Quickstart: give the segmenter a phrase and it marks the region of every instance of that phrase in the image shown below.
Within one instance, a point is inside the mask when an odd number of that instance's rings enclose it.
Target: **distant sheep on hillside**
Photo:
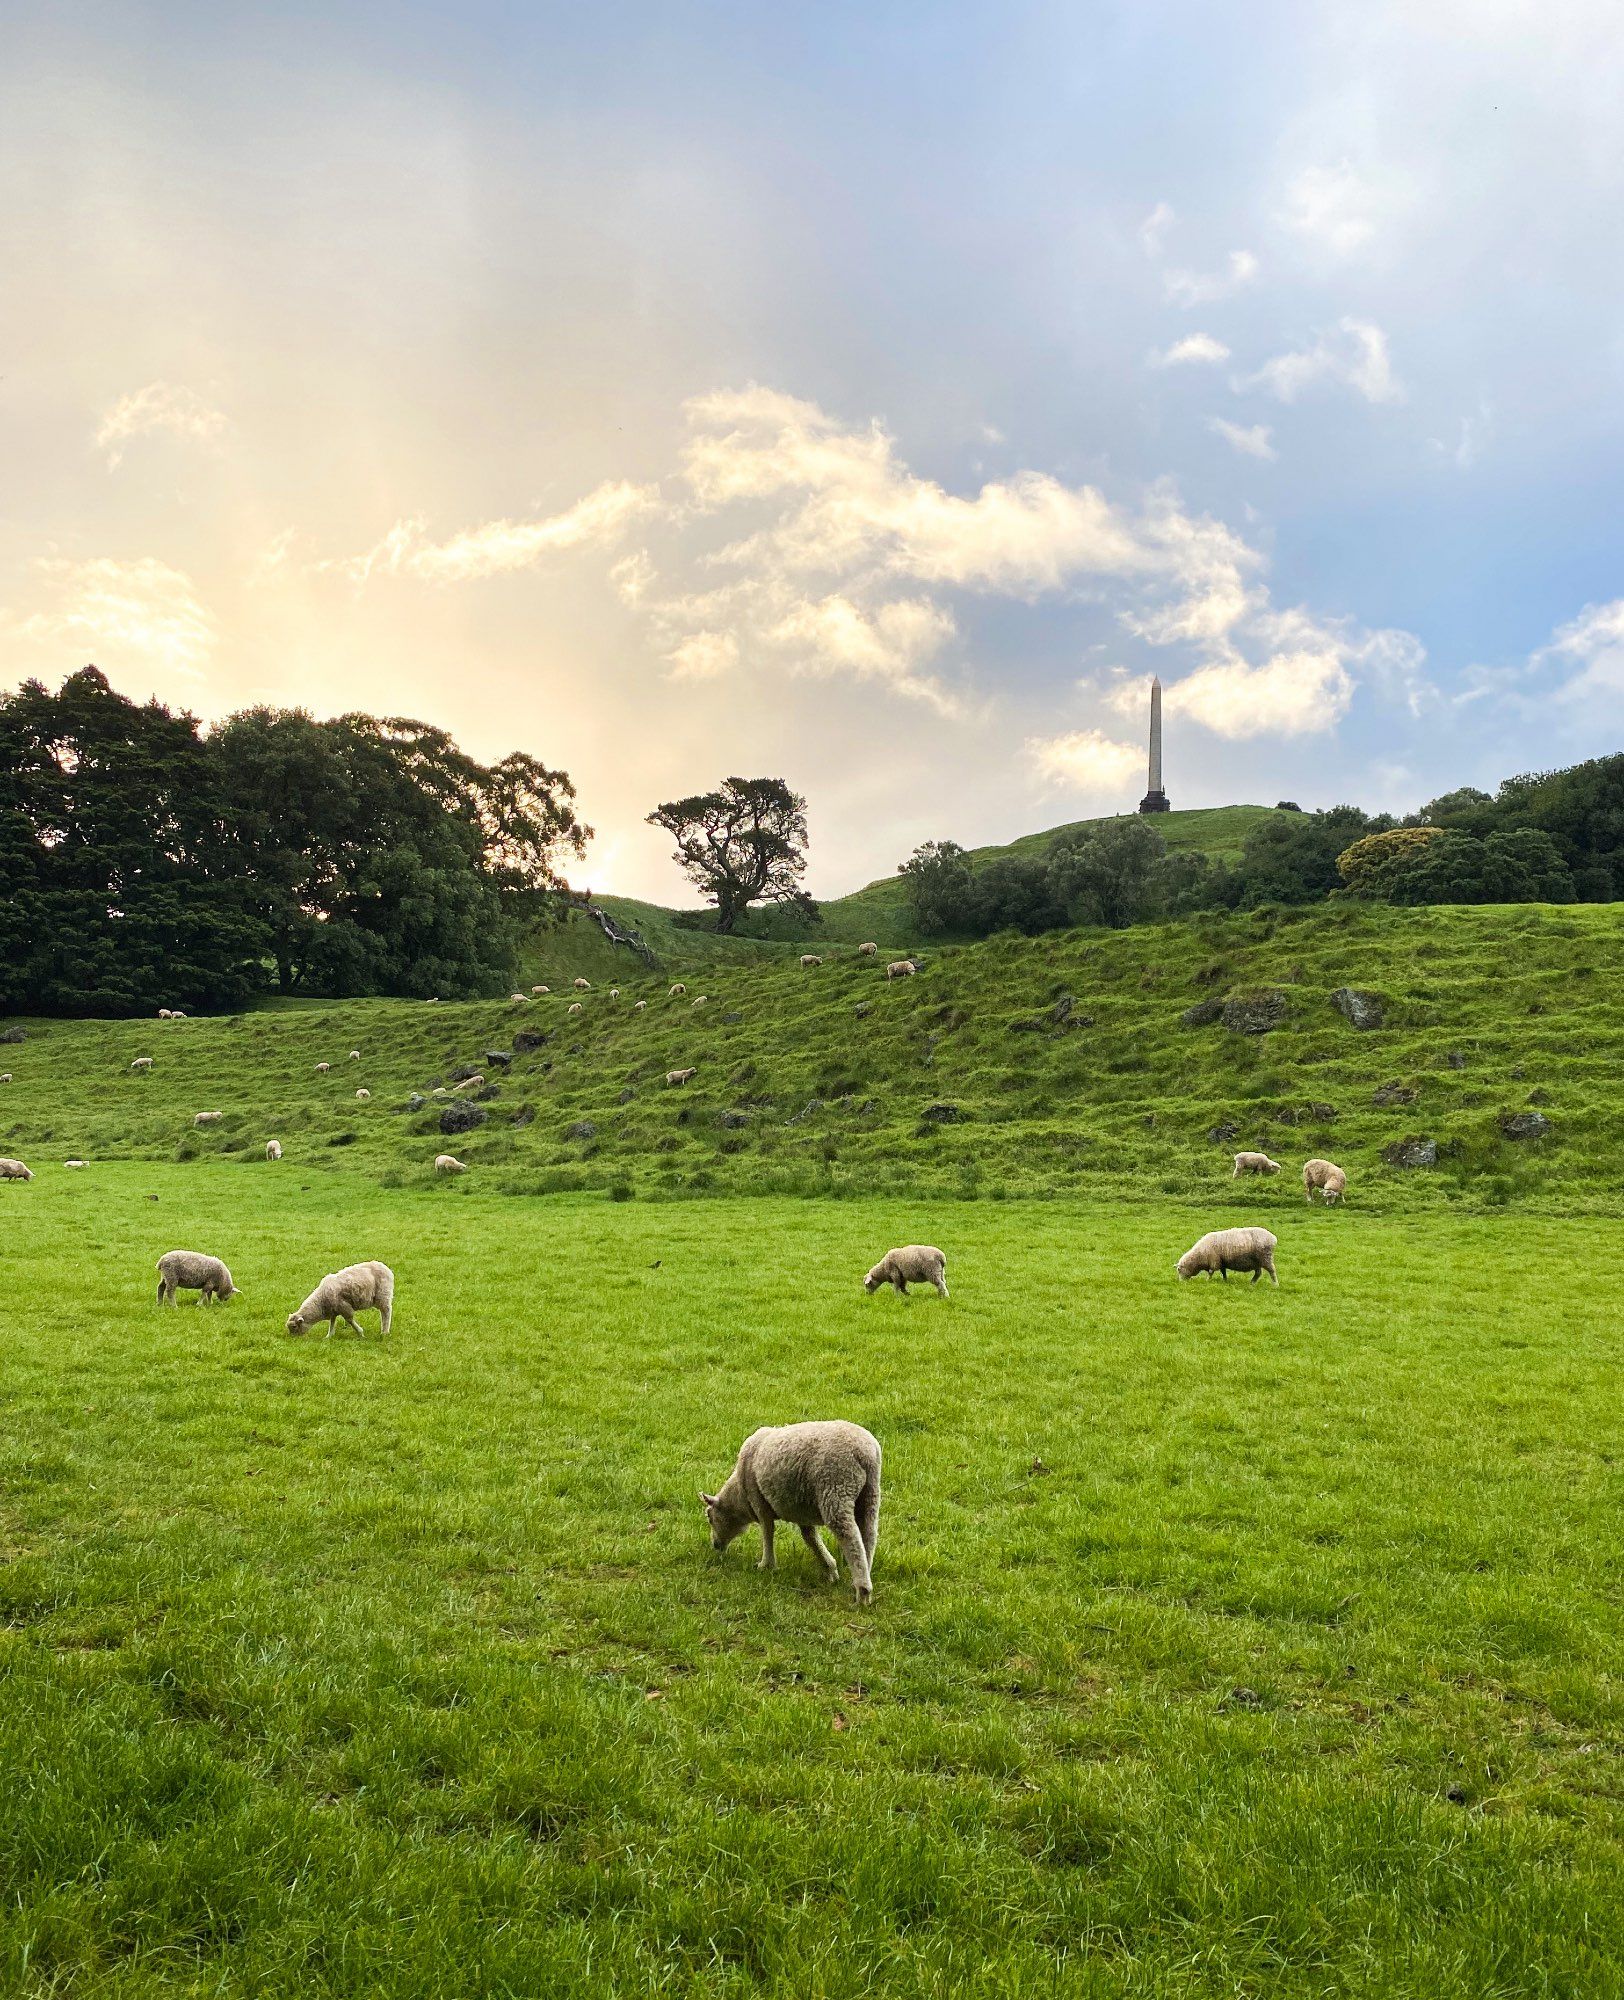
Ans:
[[[129,1070],[133,1073],[150,1071],[153,1066],[153,1058],[149,1056],[144,1056],[133,1059],[129,1066]]]
[[[358,1089],[355,1093],[357,1100],[362,1101],[369,1101],[371,1094],[369,1089],[363,1087]]]
[[[1247,1174],[1271,1175],[1280,1172],[1280,1166],[1263,1152],[1244,1151],[1235,1155],[1232,1178]]]
[[[157,1018],[161,1020],[168,1020],[172,1018],[172,1011],[167,1008],[160,1008],[157,1012]]]
[[[1319,1191],[1326,1206],[1345,1200],[1347,1180],[1346,1171],[1329,1160],[1316,1158],[1306,1162],[1302,1172],[1305,1189],[1305,1200],[1311,1204],[1315,1191]]]
[[[13,1158],[0,1158],[0,1180],[11,1180],[30,1181],[33,1177],[32,1171],[21,1161]]]
[[[1259,1227],[1242,1227],[1207,1233],[1177,1261],[1175,1267],[1179,1279],[1188,1279],[1200,1274],[1218,1274],[1226,1283],[1229,1272],[1251,1273],[1255,1285],[1266,1271],[1278,1288],[1278,1279],[1274,1262],[1277,1239],[1270,1231]]]
[[[434,1170],[440,1174],[460,1174],[466,1171],[465,1164],[448,1154],[439,1154],[434,1161]]]
[[[579,1002],[572,1002],[567,1009],[567,1014],[572,1016],[581,1014],[583,1010],[583,1005]]]
[[[361,1060],[361,1052],[357,1049],[352,1049],[349,1053],[349,1059],[356,1061]]]
[[[515,992],[510,995],[510,1004],[515,1005],[523,1005],[528,1004],[528,996],[520,992]]]
[[[280,1161],[282,1157],[282,1148],[280,1142],[273,1138],[267,1142],[265,1150],[265,1157],[267,1161],[272,1162]]]
[[[590,983],[585,977],[576,977],[573,982],[574,988],[581,991],[590,990]]]
[[[0,1084],[9,1084],[14,1080],[11,1071],[0,1073]]]
[[[888,963],[886,968],[885,975],[888,980],[901,977],[912,976],[916,973],[918,967],[910,960],[905,959]]]
[[[697,1073],[696,1066],[687,1068],[670,1070],[666,1074],[666,1081],[668,1086],[675,1086],[684,1084],[692,1079]]]
[[[618,1000],[621,996],[619,987],[613,987],[608,990],[607,997],[611,1000]]]
[[[708,1004],[709,996],[701,994],[694,999],[691,1004],[695,1008]]]
[[[318,1063],[314,1066],[317,1074],[326,1074],[330,1072],[331,1066],[329,1062],[323,1061]]]
[[[824,961],[822,955],[810,954],[801,954],[799,964],[801,968],[810,968],[820,966]]]
[[[195,1114],[192,1122],[195,1128],[221,1123],[223,1119],[223,1113],[217,1110],[201,1111]]]
[[[857,949],[859,956],[869,956],[876,955],[878,950],[877,942],[868,941],[860,944]]]
[[[638,999],[634,1004],[633,1011],[641,1011],[646,1007],[647,1003],[645,999]]]
[[[668,997],[677,997],[686,995],[687,991],[685,983],[678,982],[672,984],[668,990]]]
[[[531,991],[533,995],[547,995],[551,992],[549,986],[545,984],[532,985]]]
[[[369,1260],[327,1275],[286,1321],[286,1332],[299,1336],[324,1319],[327,1323],[328,1338],[340,1318],[358,1335],[361,1331],[353,1315],[360,1310],[379,1310],[381,1321],[380,1332],[386,1336],[390,1330],[394,1287],[394,1273],[383,1263]]]

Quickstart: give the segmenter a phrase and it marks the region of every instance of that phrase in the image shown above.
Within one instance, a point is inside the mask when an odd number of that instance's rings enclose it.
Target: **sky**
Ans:
[[[685,901],[652,807],[735,774],[783,776],[809,799],[813,891],[833,896],[890,871],[923,839],[987,842],[1138,802],[1150,675],[1165,685],[1166,786],[1175,807],[1283,799],[1406,811],[1445,790],[1624,748],[1624,37],[1613,1],[1203,5],[607,0],[581,5],[62,4],[0,12],[0,688],[97,663],[119,689],[214,718],[251,703],[425,717],[485,759],[522,748],[571,773],[594,838],[579,885]]]

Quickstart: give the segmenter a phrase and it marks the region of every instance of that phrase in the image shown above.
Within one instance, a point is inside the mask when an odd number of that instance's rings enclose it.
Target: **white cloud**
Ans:
[[[698,681],[713,679],[737,666],[740,645],[733,633],[702,630],[679,642],[666,656],[670,664],[670,678],[675,680]]]
[[[1185,365],[1222,363],[1230,358],[1230,349],[1215,338],[1203,332],[1194,332],[1175,342],[1164,351],[1151,354],[1152,365],[1164,368]]]
[[[1207,420],[1208,428],[1223,438],[1240,454],[1263,460],[1274,460],[1278,456],[1271,441],[1272,435],[1270,427],[1261,424],[1248,427],[1237,424],[1215,415]]]
[[[1102,801],[1133,796],[1143,780],[1147,763],[1144,751],[1136,745],[1110,738],[1097,729],[1083,729],[1047,737],[1033,737],[1026,740],[1025,751],[1044,786],[1073,788]]]
[[[229,419],[190,389],[158,381],[122,397],[105,412],[95,433],[94,444],[106,455],[109,469],[116,468],[122,461],[126,444],[137,437],[162,431],[207,447],[219,444],[229,430]]]
[[[497,520],[461,532],[440,543],[429,540],[421,516],[398,521],[373,548],[356,557],[320,562],[317,569],[344,575],[359,584],[381,575],[406,575],[433,582],[452,583],[478,580],[531,567],[544,557],[615,540],[632,521],[651,512],[659,501],[656,487],[608,480],[561,513],[528,521]]]
[[[1270,359],[1254,374],[1236,385],[1241,388],[1262,388],[1284,403],[1294,403],[1306,388],[1323,381],[1348,385],[1372,404],[1401,400],[1402,390],[1393,375],[1386,335],[1377,325],[1346,316],[1331,330],[1321,333],[1308,349],[1285,352]]]
[[[72,560],[52,557],[39,559],[33,567],[52,602],[26,617],[0,619],[0,630],[16,647],[48,649],[53,666],[66,654],[108,669],[155,673],[168,682],[202,682],[216,645],[216,623],[187,575],[153,558]]]
[[[961,713],[960,702],[920,670],[957,634],[952,613],[926,598],[893,599],[867,611],[844,595],[835,594],[817,600],[803,599],[791,607],[768,631],[767,638],[797,656],[804,670],[828,674],[846,672],[858,678],[885,681],[893,690],[927,702],[946,716]]]
[[[1164,246],[1165,237],[1175,221],[1175,213],[1169,204],[1160,200],[1141,224],[1138,231],[1139,241],[1147,257],[1158,258]]]
[[[1311,165],[1300,170],[1288,184],[1278,218],[1283,226],[1309,243],[1315,249],[1338,261],[1352,257],[1371,245],[1393,200],[1392,188],[1358,171],[1346,158],[1334,165]]]
[[[1244,249],[1231,251],[1222,270],[1203,273],[1169,268],[1163,276],[1164,293],[1170,302],[1186,308],[1225,299],[1251,284],[1259,274],[1259,260],[1253,252]]]
[[[1532,665],[1539,669],[1558,661],[1578,667],[1557,691],[1556,698],[1565,702],[1581,701],[1601,693],[1613,698],[1624,694],[1624,597],[1604,603],[1586,605],[1577,617],[1556,630],[1548,644],[1533,656]]]
[[[1492,439],[1494,425],[1492,407],[1484,400],[1476,413],[1462,416],[1459,422],[1457,439],[1453,445],[1439,438],[1428,439],[1430,448],[1453,463],[1459,469],[1468,470],[1479,461]]]
[[[639,549],[623,558],[612,566],[609,573],[611,581],[622,601],[635,606],[643,600],[657,579],[655,568],[647,550]]]

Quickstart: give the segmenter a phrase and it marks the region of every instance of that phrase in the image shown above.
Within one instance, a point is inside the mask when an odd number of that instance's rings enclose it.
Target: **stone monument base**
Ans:
[[[1141,801],[1137,809],[1140,814],[1151,814],[1171,811],[1170,801],[1164,791],[1149,791]]]

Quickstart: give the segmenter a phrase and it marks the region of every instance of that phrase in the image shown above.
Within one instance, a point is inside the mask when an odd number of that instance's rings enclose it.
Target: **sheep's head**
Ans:
[[[705,1509],[713,1550],[724,1550],[749,1524],[750,1517],[747,1511],[728,1502],[723,1496],[707,1494],[701,1490],[699,1495]]]
[[[1333,1184],[1328,1184],[1322,1190],[1323,1200],[1327,1205],[1337,1203],[1343,1199],[1344,1189]]]
[[[290,1335],[303,1335],[308,1329],[308,1323],[299,1311],[288,1314],[285,1324],[286,1333]]]
[[[871,1294],[878,1290],[886,1281],[886,1274],[882,1263],[871,1268],[864,1278],[863,1287],[866,1293]]]
[[[1176,1275],[1182,1280],[1190,1279],[1205,1267],[1198,1259],[1196,1250],[1192,1249],[1181,1256],[1175,1264]]]
[[[1267,1159],[1263,1171],[1268,1174],[1275,1174],[1281,1171],[1280,1164]]]

